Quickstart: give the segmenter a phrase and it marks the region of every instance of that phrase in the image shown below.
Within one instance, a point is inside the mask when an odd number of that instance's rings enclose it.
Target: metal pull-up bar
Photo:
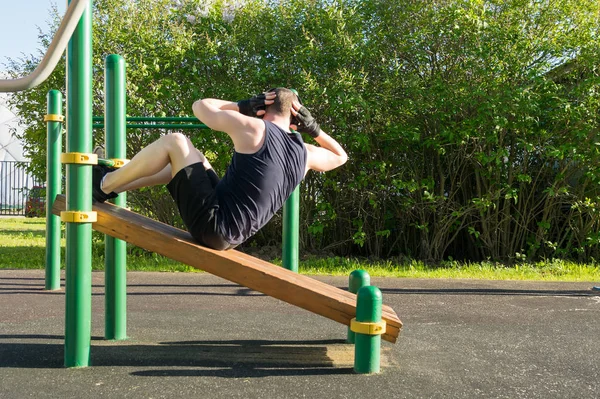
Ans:
[[[55,35],[42,60],[33,72],[27,76],[15,79],[0,79],[0,92],[12,92],[26,90],[37,86],[45,81],[54,70],[67,46],[70,39],[77,26],[86,7],[90,4],[90,0],[72,0]]]
[[[205,124],[200,123],[197,117],[188,116],[182,117],[138,117],[128,116],[126,119],[126,128],[129,129],[209,129]],[[94,115],[92,128],[104,128],[104,117]]]

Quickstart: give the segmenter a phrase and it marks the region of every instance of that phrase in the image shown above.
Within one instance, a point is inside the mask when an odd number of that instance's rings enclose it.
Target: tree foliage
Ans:
[[[376,256],[404,255],[429,261],[452,259],[534,260],[545,257],[571,258],[590,261],[600,256],[600,198],[599,75],[599,6],[596,0],[404,0],[321,0],[239,1],[97,0],[94,11],[94,112],[102,114],[103,58],[114,52],[126,57],[128,72],[128,115],[189,115],[193,101],[204,96],[237,100],[271,87],[280,85],[297,88],[320,124],[343,144],[351,158],[341,169],[325,174],[310,173],[302,186],[302,239],[304,248]],[[37,172],[42,174],[45,136],[42,118],[47,89],[64,87],[64,65],[42,87],[16,95],[13,100],[28,126],[23,137]],[[192,131],[194,144],[205,151],[218,171],[225,169],[232,147],[221,132]],[[173,209],[163,191],[148,190],[131,197],[141,206],[152,200],[146,211],[173,224]],[[129,150],[131,155],[157,137],[158,133],[129,131]],[[280,242],[280,226],[277,218],[253,240],[258,245]],[[13,74],[20,74],[36,65],[39,55],[11,63]],[[42,48],[48,45],[50,34],[40,34]],[[102,131],[96,131],[96,141],[101,142]]]

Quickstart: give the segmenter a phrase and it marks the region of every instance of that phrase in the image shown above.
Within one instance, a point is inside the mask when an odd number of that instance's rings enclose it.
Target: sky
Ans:
[[[22,54],[20,53],[30,54],[35,53],[39,47],[37,36],[38,34],[38,26],[45,30],[49,27],[50,13],[53,5],[57,5],[60,14],[64,15],[67,5],[67,0],[0,0],[3,18],[3,20],[0,24],[0,71],[7,69],[3,65],[7,61],[6,57],[19,58]]]

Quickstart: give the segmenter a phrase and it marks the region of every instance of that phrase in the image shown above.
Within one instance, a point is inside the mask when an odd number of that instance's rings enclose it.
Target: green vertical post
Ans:
[[[357,294],[360,288],[370,285],[370,275],[364,270],[355,270],[350,274],[349,279],[349,293]],[[348,326],[348,333],[347,342],[354,344],[355,342],[355,334]]]
[[[67,222],[66,227],[67,246],[66,251],[66,306],[64,362],[66,367],[89,367],[91,340],[91,251],[92,229],[90,223],[79,223]],[[67,152],[91,153],[92,147],[92,31],[92,3],[90,0],[68,45],[66,62],[67,68]],[[67,164],[66,211],[90,212],[92,207],[91,185],[92,181],[92,166],[83,164]]]
[[[60,157],[62,146],[62,123],[59,119],[62,114],[62,94],[57,90],[50,90],[47,95],[47,145],[46,202],[46,242],[45,265],[45,290],[56,290],[60,289],[60,249],[61,227],[60,217],[52,213],[52,208],[56,195],[60,194],[61,190],[61,166]]]
[[[125,86],[126,68],[124,58],[113,53],[105,58],[105,143],[106,157],[110,159],[126,159],[126,97]],[[126,328],[126,242],[106,235],[105,240],[105,339],[122,340],[127,339]],[[122,193],[116,198],[110,201],[115,204],[122,207],[126,207],[126,193]]]
[[[282,259],[283,267],[294,272],[298,273],[299,257],[299,218],[300,198],[299,194],[300,190],[300,186],[298,185],[287,200],[283,208],[283,232],[282,255]],[[295,89],[291,89],[291,91],[298,95],[298,93]]]
[[[380,357],[381,335],[377,334],[372,334],[356,333],[355,342],[355,353],[354,368],[355,372],[364,374],[380,372]],[[380,290],[374,286],[366,286],[359,289],[357,299],[356,321],[366,323],[376,323],[381,322],[382,306],[382,295]]]
[[[294,272],[298,273],[299,255],[299,196],[299,186],[297,186],[284,205],[283,210],[283,234],[282,259],[283,267]]]

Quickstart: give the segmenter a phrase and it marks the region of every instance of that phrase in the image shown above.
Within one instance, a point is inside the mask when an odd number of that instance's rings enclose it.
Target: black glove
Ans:
[[[298,111],[297,115],[292,118],[292,124],[294,124],[298,127],[298,131],[309,135],[314,138],[318,137],[320,133],[320,127],[306,107],[302,106]]]
[[[256,117],[258,111],[267,109],[265,103],[266,98],[264,93],[255,96],[249,99],[238,101],[239,112],[247,116]]]

